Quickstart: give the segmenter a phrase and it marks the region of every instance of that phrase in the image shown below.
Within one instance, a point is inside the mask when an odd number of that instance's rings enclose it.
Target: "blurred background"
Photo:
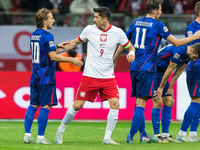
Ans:
[[[110,23],[120,28],[126,32],[131,23],[136,19],[145,16],[145,4],[146,0],[0,0],[0,85],[0,99],[1,103],[0,108],[0,119],[23,119],[25,111],[29,104],[29,85],[31,70],[31,53],[29,39],[32,32],[36,29],[35,20],[36,11],[41,8],[45,7],[52,11],[55,21],[53,28],[49,32],[53,33],[56,44],[64,41],[71,40],[79,36],[84,27],[89,24],[93,24],[93,7],[106,6],[111,10],[112,14],[110,19]],[[58,106],[54,107],[50,113],[50,119],[62,119],[68,106],[70,106],[74,99],[77,89],[78,88],[84,67],[80,68],[76,68],[71,64],[62,64],[56,63],[56,68],[57,72],[56,76],[57,82],[57,94],[59,102]],[[198,0],[162,0],[162,14],[159,20],[162,21],[177,38],[183,38],[187,25],[196,18],[194,7]],[[124,120],[128,120],[132,119],[134,104],[136,99],[130,98],[131,88],[131,84],[129,74],[129,64],[126,60],[126,49],[123,55],[121,55],[115,69],[116,74],[115,74],[120,90],[120,109],[119,119]],[[174,86],[175,99],[176,101],[173,109],[172,120],[182,120],[185,111],[190,102],[190,98],[186,87],[185,78],[185,71]],[[92,103],[88,102],[81,111],[82,112],[76,115],[75,119],[106,119],[108,110],[108,102],[101,103],[99,97],[97,97],[96,102]],[[68,53],[61,55],[74,57],[78,57],[85,61],[87,54],[87,43],[83,43]],[[151,119],[150,113],[152,105],[151,101],[148,101],[148,103],[145,116],[147,120]],[[161,48],[169,43],[165,40],[162,40],[160,49]],[[11,108],[17,113],[11,114],[8,113]]]

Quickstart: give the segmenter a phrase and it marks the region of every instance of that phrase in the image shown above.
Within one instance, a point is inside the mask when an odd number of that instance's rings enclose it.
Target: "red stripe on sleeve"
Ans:
[[[79,35],[78,37],[79,41],[84,42],[83,39],[82,41]]]

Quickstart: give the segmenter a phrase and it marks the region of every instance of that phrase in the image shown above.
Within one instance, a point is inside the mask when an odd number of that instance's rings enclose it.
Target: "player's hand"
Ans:
[[[154,99],[157,100],[162,97],[163,89],[161,89],[160,86],[157,90],[157,91],[154,92]]]
[[[127,56],[127,60],[130,64],[131,63],[135,60],[135,55],[128,54]]]
[[[58,49],[59,48],[64,48],[65,45],[70,43],[70,41],[65,41],[67,42],[63,42],[59,44],[57,44]]]
[[[72,62],[73,64],[79,67],[83,65],[84,64],[83,61],[82,62],[80,58],[71,58],[73,59]]]
[[[173,96],[171,97],[175,97],[173,95],[173,89],[172,88],[168,88],[167,93],[166,91],[165,95],[169,94]]]
[[[196,32],[195,32],[194,36],[198,38],[195,39],[200,39],[200,30]]]

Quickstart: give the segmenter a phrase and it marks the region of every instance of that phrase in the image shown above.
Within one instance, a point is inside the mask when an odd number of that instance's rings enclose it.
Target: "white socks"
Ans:
[[[59,131],[64,132],[67,125],[67,124],[71,122],[71,121],[74,117],[78,111],[75,111],[72,106],[72,104],[68,109],[65,115],[65,116],[62,121],[60,126],[58,128]]]
[[[190,137],[197,137],[197,132],[195,131],[190,131],[189,136]]]
[[[169,137],[170,136],[169,133],[162,133],[162,137]]]
[[[107,123],[106,130],[105,134],[104,139],[110,138],[113,130],[114,130],[115,127],[118,119],[118,114],[119,110],[114,109],[110,109],[110,110],[107,117]]]
[[[180,136],[186,136],[186,132],[185,132],[181,130],[180,130],[178,134]]]

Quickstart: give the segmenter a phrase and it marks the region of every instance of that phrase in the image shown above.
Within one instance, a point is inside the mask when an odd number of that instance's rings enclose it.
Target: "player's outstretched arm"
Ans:
[[[169,65],[164,74],[159,87],[157,90],[157,91],[154,92],[154,99],[157,100],[162,96],[163,90],[167,81],[172,73],[172,72],[177,66],[177,64],[171,61],[170,61]]]
[[[180,39],[176,39],[173,35],[169,35],[166,40],[168,41],[177,47],[178,46],[184,45],[189,43],[197,39],[200,39],[200,31],[196,31],[198,32],[195,32],[195,34],[189,37]]]
[[[79,58],[67,57],[62,56],[55,53],[57,52],[54,51],[52,51],[48,53],[50,58],[52,61],[63,62],[70,62],[77,66],[79,66],[79,67],[83,65],[83,63]]]

